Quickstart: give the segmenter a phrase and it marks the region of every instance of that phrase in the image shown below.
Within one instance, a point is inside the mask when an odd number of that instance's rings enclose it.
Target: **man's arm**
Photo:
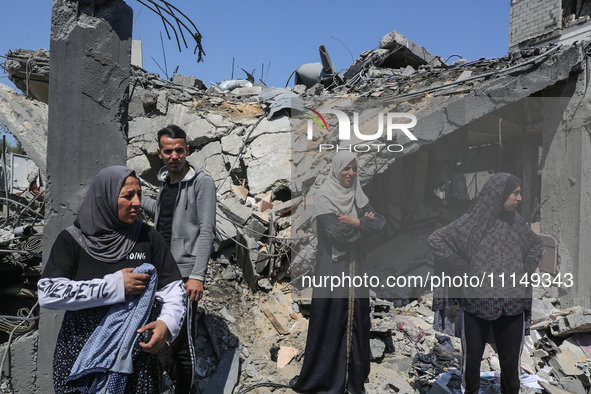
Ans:
[[[186,284],[187,294],[191,301],[198,301],[203,296],[203,283],[204,283],[214,238],[214,234],[216,213],[216,202],[215,185],[212,178],[207,175],[200,178],[196,186],[196,205],[199,210],[198,218],[199,230],[199,234],[196,241],[197,245],[197,254],[193,269]]]
[[[142,194],[141,201],[141,208],[145,210],[150,216],[154,217],[157,207],[157,203],[156,199],[143,195]]]

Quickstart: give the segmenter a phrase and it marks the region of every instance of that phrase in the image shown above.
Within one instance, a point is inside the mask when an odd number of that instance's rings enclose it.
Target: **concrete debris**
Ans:
[[[371,359],[374,360],[380,359],[383,357],[386,347],[385,343],[381,340],[376,338],[374,338],[370,340]]]
[[[207,386],[203,394],[232,394],[233,391],[238,382],[240,363],[240,358],[241,348],[232,348],[234,349],[229,349],[225,352]]]
[[[573,394],[582,393],[582,391],[579,391],[575,392],[558,387],[548,383],[540,382],[539,383],[540,385],[547,393],[552,394]]]
[[[15,86],[25,93],[29,97],[42,102],[48,105],[49,57],[49,51],[45,49],[33,50],[21,49],[17,49],[6,54],[6,60],[2,66]]]
[[[591,311],[586,313],[576,313],[558,318],[549,325],[552,335],[561,338],[565,338],[577,333],[591,333]]]
[[[219,206],[222,212],[223,212],[228,216],[229,220],[233,221],[240,225],[245,225],[253,212],[235,198],[227,198],[220,203]]]
[[[174,72],[172,80],[173,83],[191,88],[203,89],[204,87],[203,82],[200,80],[192,76],[185,76]]]

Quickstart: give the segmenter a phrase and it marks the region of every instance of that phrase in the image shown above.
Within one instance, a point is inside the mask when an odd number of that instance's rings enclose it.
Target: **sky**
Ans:
[[[231,79],[233,60],[235,65],[234,78],[244,78],[246,74],[237,67],[253,72],[257,82],[262,78],[270,86],[285,86],[289,76],[300,64],[319,62],[318,45],[325,45],[337,69],[344,70],[363,52],[378,47],[380,38],[394,29],[433,54],[445,58],[456,53],[469,60],[504,56],[508,50],[509,14],[510,0],[480,0],[364,1],[311,1],[285,2],[253,0],[249,1],[220,1],[168,0],[192,20],[203,36],[204,62],[198,63],[191,44],[180,53],[175,40],[169,41],[159,18],[136,0],[126,0],[134,12],[133,38],[142,40],[144,70],[158,73],[166,79],[164,68],[170,78],[177,65],[179,74],[196,76],[206,84]],[[49,48],[52,0],[0,0],[0,56],[12,49],[23,48],[29,49]],[[0,82],[13,87],[4,73],[0,70]],[[164,54],[160,37],[162,32]]]

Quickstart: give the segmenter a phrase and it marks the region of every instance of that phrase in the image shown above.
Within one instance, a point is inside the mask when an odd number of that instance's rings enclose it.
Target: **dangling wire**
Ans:
[[[194,55],[199,49],[198,56],[198,62],[202,62],[205,54],[201,41],[203,37],[193,22],[180,10],[168,2],[164,0],[136,0],[141,4],[158,15],[159,15],[162,20],[166,33],[169,39],[171,38],[168,28],[172,29],[180,51],[182,50],[181,45],[181,39],[186,49],[188,47],[183,29],[192,37],[196,44],[194,51]],[[173,18],[176,27],[176,29],[172,22],[168,19]],[[146,2],[151,4],[152,6],[146,4]],[[179,32],[181,37],[179,38]],[[159,2],[163,5],[157,3]]]

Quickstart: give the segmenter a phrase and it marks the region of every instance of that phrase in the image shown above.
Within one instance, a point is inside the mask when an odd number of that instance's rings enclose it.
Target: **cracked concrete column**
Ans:
[[[47,260],[53,243],[59,232],[72,223],[89,184],[100,170],[106,166],[118,164],[124,165],[126,160],[127,102],[130,68],[132,25],[132,9],[120,0],[54,0],[52,15],[50,75],[47,157],[47,178],[49,190],[46,208],[46,218],[43,263]],[[53,392],[52,377],[52,357],[63,314],[43,309],[41,313],[38,359],[38,386],[41,393]]]
[[[563,101],[569,100],[561,116],[562,121],[555,133],[544,133],[544,143],[541,200],[545,201],[542,207],[542,232],[554,236],[558,243],[559,267],[561,275],[572,274],[573,286],[567,295],[562,292],[564,305],[570,302],[587,307],[591,306],[591,251],[591,142],[589,125],[591,124],[591,92],[588,86],[588,71],[584,68],[572,82],[564,87],[564,92],[558,91],[552,103],[553,108],[560,108]]]

